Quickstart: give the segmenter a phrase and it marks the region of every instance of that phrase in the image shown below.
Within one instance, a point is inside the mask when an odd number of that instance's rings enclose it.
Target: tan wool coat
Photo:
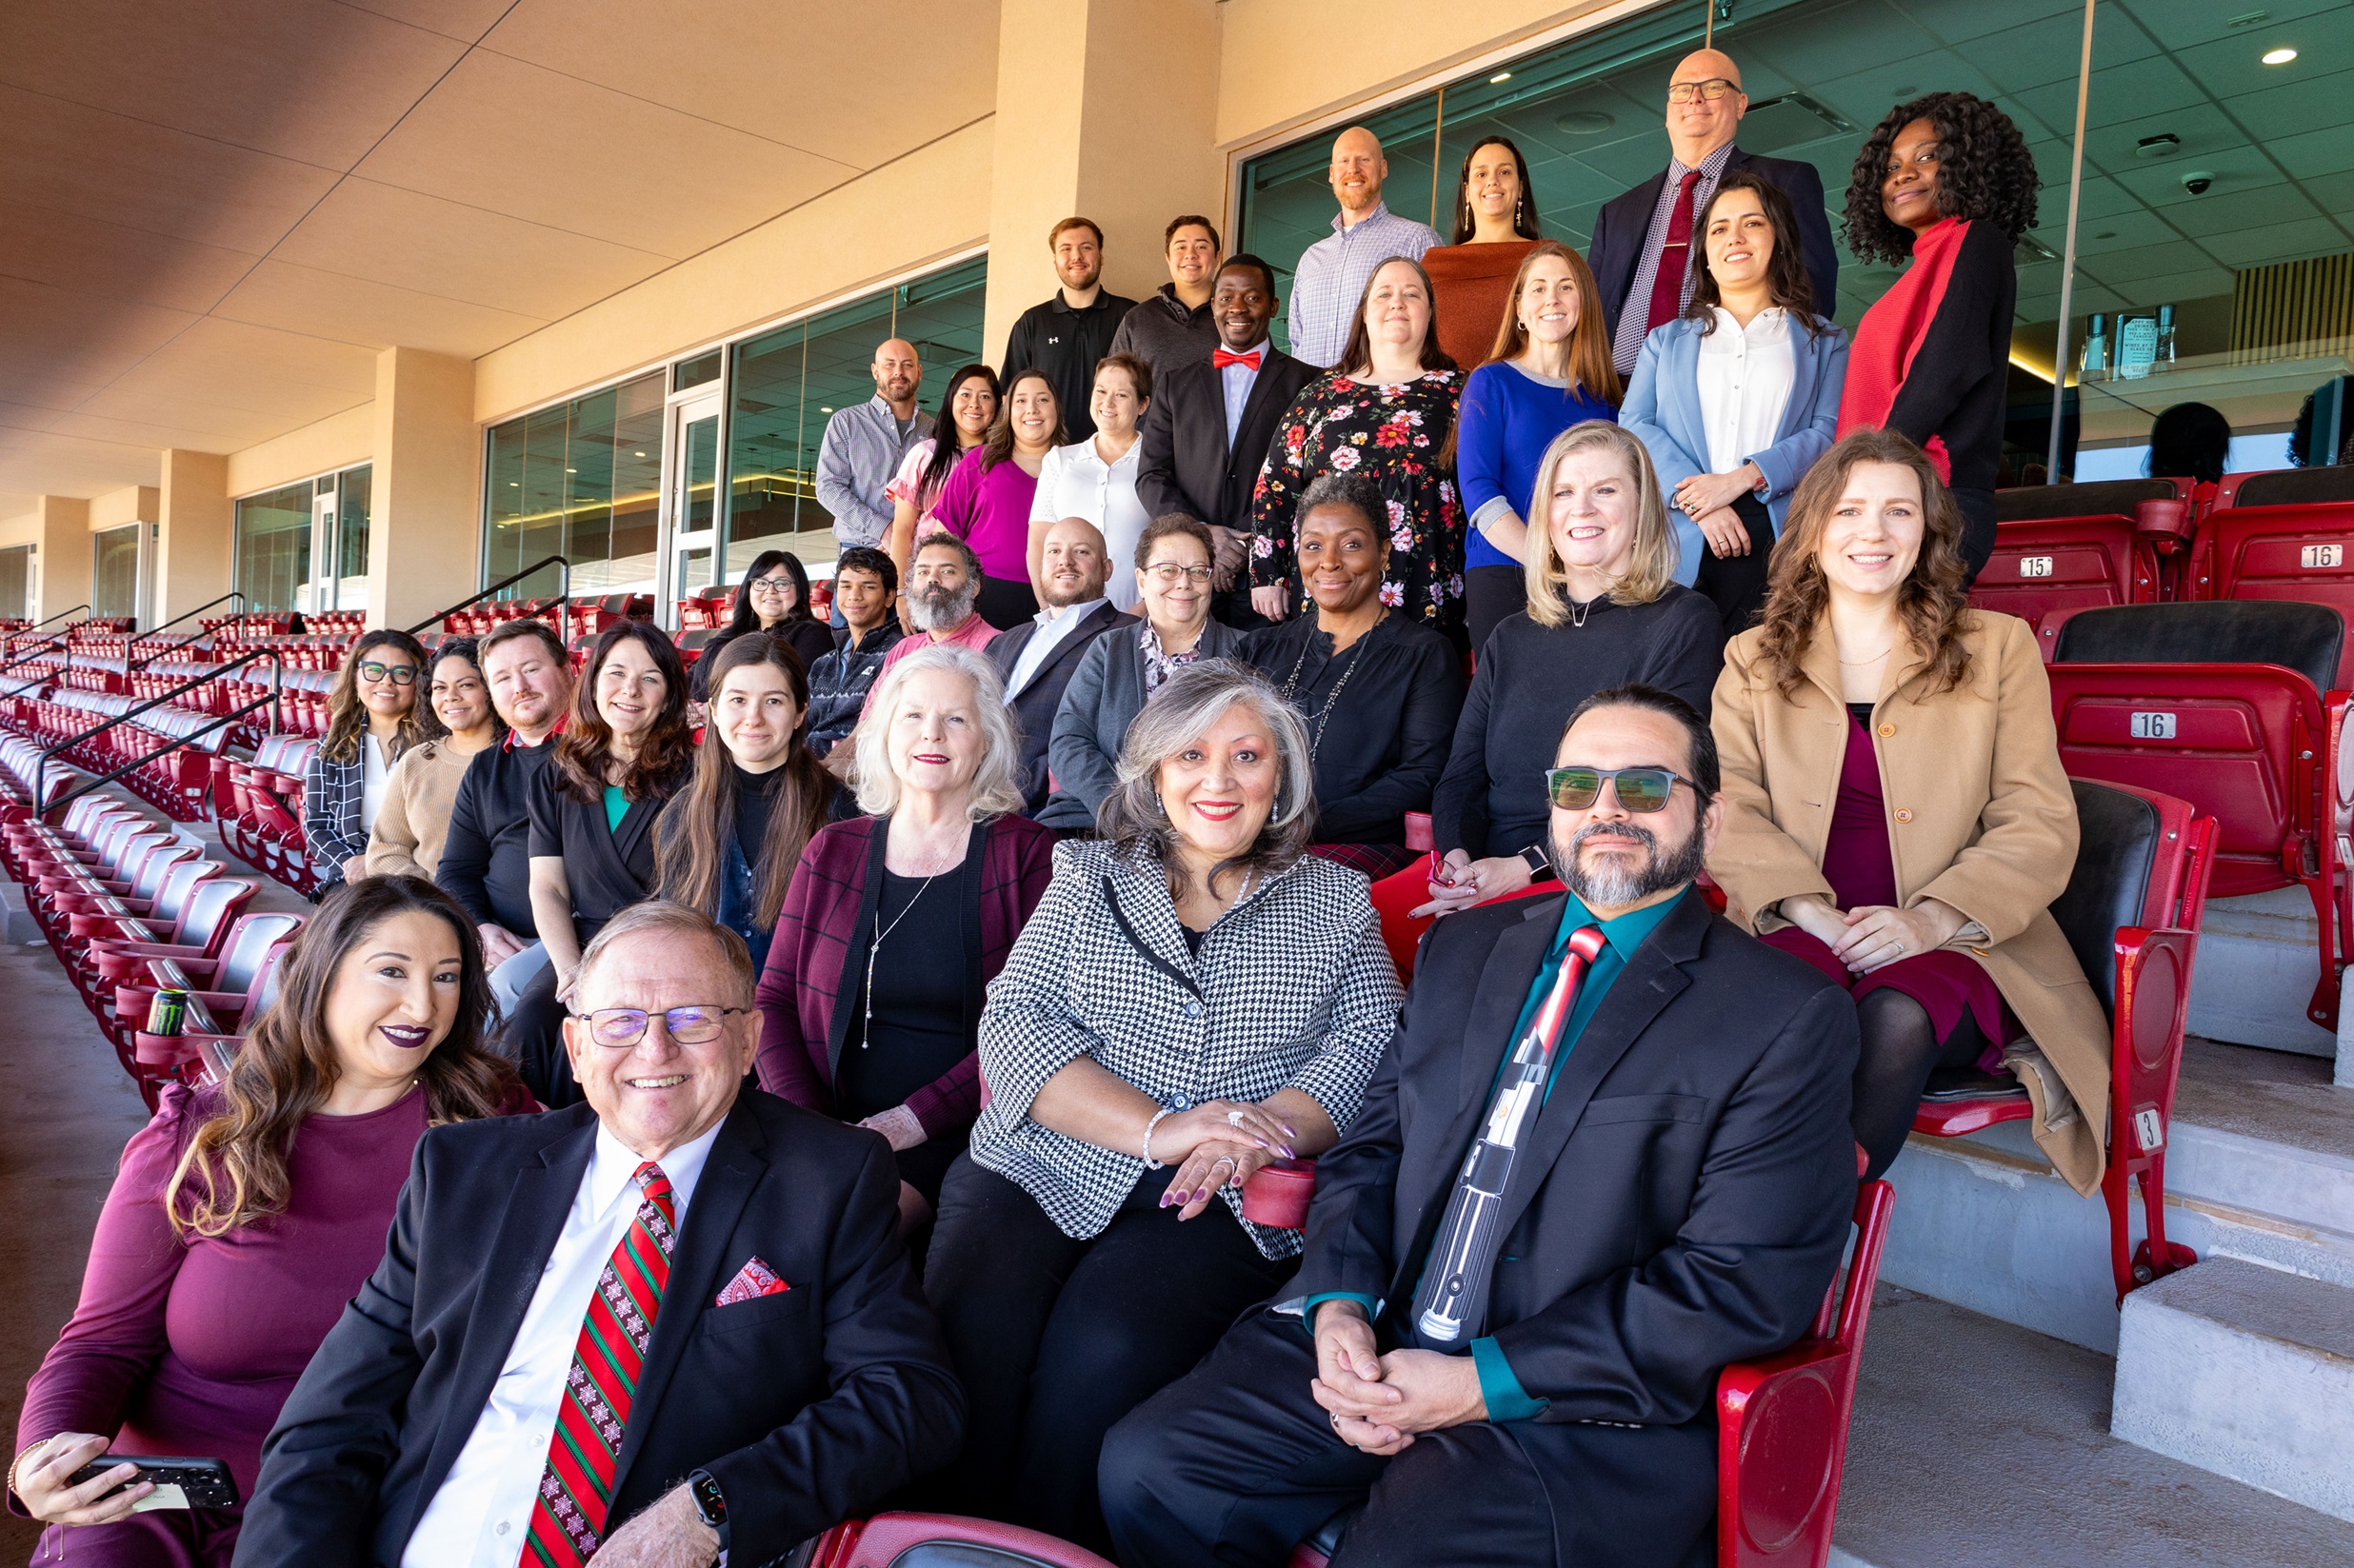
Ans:
[[[2048,906],[2064,889],[2075,863],[2079,830],[2070,786],[2058,755],[2048,685],[2030,627],[2015,616],[1967,610],[1963,625],[1970,668],[1955,689],[1936,691],[1917,647],[1889,660],[1871,717],[1899,895],[1905,907],[1938,899],[1972,921],[1948,945],[1982,963],[2032,1040],[2033,1051],[2010,1050],[2034,1103],[2033,1136],[2054,1167],[2082,1195],[2097,1188],[2105,1159],[2110,1057],[2110,1026]],[[1712,724],[1724,770],[1725,825],[1707,869],[1728,894],[1730,919],[1760,934],[1788,923],[1772,911],[1779,900],[1809,892],[1837,903],[1822,871],[1849,726],[1835,645],[1826,620],[1810,640],[1800,686],[1784,698],[1762,656],[1762,628],[1735,637],[1714,692]]]
[[[436,739],[412,747],[395,762],[387,778],[386,789],[365,859],[365,876],[404,875],[431,880],[443,846],[459,785],[474,754],[451,752],[447,739]]]

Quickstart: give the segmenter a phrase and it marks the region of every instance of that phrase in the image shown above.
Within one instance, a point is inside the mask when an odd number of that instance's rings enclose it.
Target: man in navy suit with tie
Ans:
[[[1631,373],[1647,331],[1680,313],[1692,295],[1691,264],[1705,252],[1696,226],[1725,173],[1746,168],[1786,193],[1796,212],[1816,314],[1836,316],[1837,257],[1826,214],[1821,175],[1811,164],[1744,153],[1734,143],[1747,103],[1738,65],[1726,54],[1710,49],[1693,52],[1678,64],[1669,83],[1666,125],[1672,154],[1668,169],[1606,204],[1598,214],[1587,252],[1612,337],[1614,366],[1623,379]]]
[[[1339,1527],[1331,1566],[1709,1568],[1716,1499],[1715,1382],[1724,1365],[1785,1348],[1805,1331],[1841,1259],[1856,1190],[1855,1151],[1846,1118],[1858,1041],[1853,1006],[1836,986],[1719,918],[1692,883],[1726,809],[1708,724],[1674,695],[1636,685],[1595,694],[1569,720],[1548,778],[1553,858],[1566,889],[1442,917],[1425,939],[1398,1031],[1342,1141],[1319,1160],[1303,1261],[1285,1300],[1243,1319],[1199,1368],[1130,1414],[1108,1436],[1099,1472],[1104,1512],[1127,1568],[1280,1567],[1296,1542]]]
[[[585,953],[564,1041],[587,1102],[563,1112],[439,1126],[421,1140],[381,1263],[317,1352],[269,1436],[234,1558],[238,1565],[532,1568],[688,1568],[719,1559],[763,1565],[952,1456],[962,1436],[963,1396],[896,1237],[898,1177],[885,1141],[762,1094],[740,1092],[758,1042],[752,968],[742,940],[685,905],[647,902],[612,920]]]

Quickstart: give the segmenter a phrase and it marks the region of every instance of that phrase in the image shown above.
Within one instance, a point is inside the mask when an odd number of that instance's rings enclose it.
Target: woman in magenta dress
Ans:
[[[130,1141],[93,1235],[80,1303],[28,1386],[7,1493],[10,1510],[48,1523],[33,1563],[137,1568],[228,1568],[237,1537],[239,1508],[130,1510],[152,1487],[123,1487],[128,1464],[74,1488],[65,1479],[104,1453],[214,1457],[226,1462],[243,1499],[253,1486],[262,1442],[310,1356],[376,1263],[415,1145],[429,1124],[536,1109],[509,1066],[482,1043],[491,1000],[471,918],[446,893],[416,878],[362,880],[329,899],[285,957],[280,992],[218,1087],[167,1087],[155,1118]]]
[[[1027,623],[1039,608],[1034,590],[1040,577],[1044,536],[1049,524],[1031,524],[1030,515],[1040,470],[1048,452],[1069,442],[1052,383],[1041,369],[1017,372],[1007,385],[997,416],[984,442],[962,457],[933,505],[930,524],[917,523],[918,540],[942,529],[967,542],[980,559],[985,575],[975,608],[985,622],[1004,631]]]

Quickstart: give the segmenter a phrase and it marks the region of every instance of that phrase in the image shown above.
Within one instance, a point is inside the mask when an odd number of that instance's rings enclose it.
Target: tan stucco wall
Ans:
[[[480,433],[473,421],[475,366],[470,361],[394,347],[378,355],[367,624],[406,627],[465,597],[477,584]]]
[[[155,574],[161,588],[152,614],[159,625],[192,611],[228,591],[230,586],[234,508],[227,488],[228,458],[216,454],[168,448],[163,454],[158,516],[161,526],[155,555]],[[233,606],[224,605],[212,613],[219,614]]]
[[[150,486],[130,486],[105,493],[89,501],[89,527],[93,533],[138,522],[155,522],[160,518],[158,487]]]
[[[376,412],[372,403],[360,405],[268,442],[229,455],[226,460],[226,492],[232,498],[251,495],[301,480],[372,460]]]
[[[83,499],[48,495],[40,496],[36,510],[38,586],[36,592],[36,621],[47,620],[90,599],[92,553],[90,526],[90,503]]]

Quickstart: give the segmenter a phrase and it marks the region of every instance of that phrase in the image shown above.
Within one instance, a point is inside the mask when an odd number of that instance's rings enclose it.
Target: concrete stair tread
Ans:
[[[2166,1309],[2206,1319],[2293,1346],[2354,1363],[2354,1293],[2342,1286],[2226,1258],[2172,1276],[2152,1288]]]
[[[2186,1041],[2175,1108],[2176,1124],[2189,1123],[2354,1161],[2354,1090],[2333,1087],[2329,1061],[2275,1050],[2237,1045],[2192,1037]],[[2354,1214],[2345,1222],[2354,1228]]]
[[[2181,1568],[2289,1564],[2304,1568],[2354,1568],[2354,1525],[2121,1440],[2108,1433],[2114,1362],[2103,1355],[1911,1292],[1884,1286],[1877,1299],[1865,1351],[1832,1561],[1846,1568]]]

